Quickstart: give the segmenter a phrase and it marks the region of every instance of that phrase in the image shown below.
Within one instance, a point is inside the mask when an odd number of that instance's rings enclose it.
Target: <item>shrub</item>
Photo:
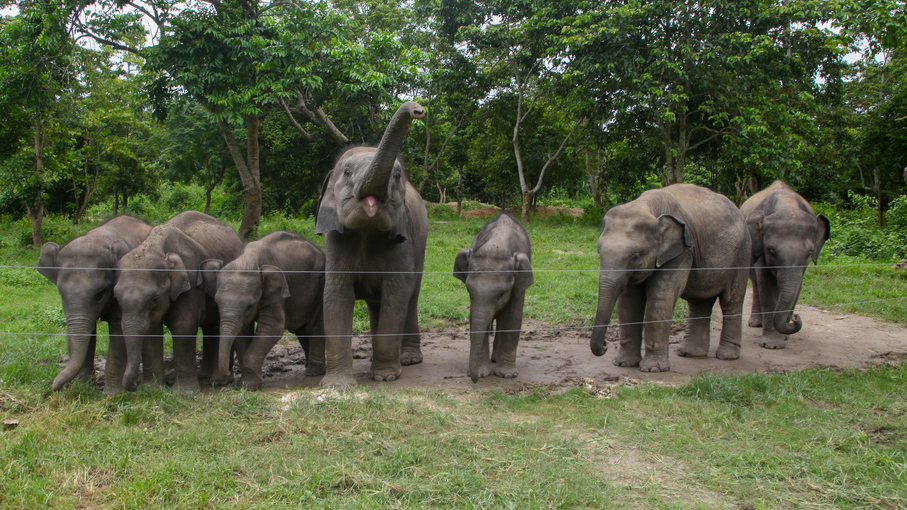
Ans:
[[[437,220],[448,220],[458,218],[455,208],[445,204],[437,204],[429,207],[428,212],[429,218]]]

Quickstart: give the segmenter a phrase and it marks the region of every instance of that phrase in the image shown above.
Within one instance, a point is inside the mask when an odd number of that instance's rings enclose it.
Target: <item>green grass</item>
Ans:
[[[787,374],[703,375],[678,388],[647,384],[616,387],[616,399],[603,399],[579,387],[558,395],[543,386],[511,392],[421,390],[371,385],[338,392],[311,389],[256,393],[234,390],[186,395],[148,388],[133,394],[107,396],[82,383],[55,394],[49,387],[66,346],[57,290],[35,271],[0,267],[0,332],[27,333],[0,337],[0,418],[19,422],[0,430],[0,508],[726,508],[780,509],[809,508],[907,508],[907,366],[905,362],[863,370],[811,369]],[[537,272],[525,312],[530,317],[549,324],[590,324],[594,313],[598,229],[570,219],[533,221],[528,227],[533,243],[533,265]],[[826,306],[886,299],[880,302],[847,305],[846,310],[904,322],[903,302],[889,298],[907,295],[904,275],[885,266],[858,267],[855,260],[838,258],[809,269],[801,303]],[[467,319],[468,296],[462,284],[450,275],[456,250],[469,245],[483,220],[432,220],[420,308],[423,325],[460,326]],[[2,245],[0,266],[34,266],[39,250]],[[272,224],[312,237],[310,220],[277,219]],[[359,310],[356,327],[365,329],[364,310]]]

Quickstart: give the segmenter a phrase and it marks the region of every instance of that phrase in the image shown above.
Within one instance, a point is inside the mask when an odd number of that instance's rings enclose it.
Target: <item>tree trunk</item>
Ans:
[[[462,209],[462,196],[463,186],[462,184],[463,180],[462,176],[463,172],[463,164],[458,169],[457,199],[457,205],[456,210],[458,217],[461,213]]]
[[[113,215],[114,217],[118,216],[119,204],[119,195],[118,191],[114,191],[114,204]]]
[[[584,149],[585,156],[586,168],[593,200],[593,205],[596,209],[601,207],[601,198],[600,181],[602,176],[600,175],[601,163],[601,151],[598,151],[598,156],[597,165],[593,168],[591,155],[588,147]]]
[[[247,118],[247,159],[243,157],[238,144],[228,124],[224,121],[219,122],[219,127],[239,173],[243,186],[243,215],[238,235],[244,239],[249,239],[255,235],[259,224],[262,210],[262,200],[259,168],[258,117],[250,114]]]
[[[42,246],[42,226],[44,214],[43,187],[44,180],[43,173],[43,122],[40,116],[36,114],[34,130],[34,163],[36,187],[34,193],[33,202],[27,206],[27,213],[32,224],[32,240],[34,246]]]
[[[523,190],[521,194],[521,221],[526,224],[529,220],[529,216],[533,194],[532,190]]]

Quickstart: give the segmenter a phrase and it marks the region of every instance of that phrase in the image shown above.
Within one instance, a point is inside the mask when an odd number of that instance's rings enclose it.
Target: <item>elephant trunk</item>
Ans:
[[[425,111],[417,102],[409,101],[401,106],[394,115],[386,129],[375,154],[359,192],[360,197],[371,195],[383,201],[388,196],[388,184],[399,151],[413,120],[424,117]]]
[[[64,368],[53,381],[53,390],[58,391],[78,376],[87,359],[89,348],[95,330],[97,318],[93,320],[83,316],[67,316],[66,320],[69,356],[69,360]]]
[[[135,391],[138,387],[141,380],[140,377],[139,367],[142,361],[144,337],[149,330],[148,320],[140,318],[129,318],[124,316],[122,320],[122,327],[127,359],[126,366],[123,378],[123,388],[129,391]]]
[[[489,362],[489,353],[486,347],[491,330],[493,317],[490,312],[491,302],[486,306],[472,303],[470,317],[470,349],[468,373],[473,383],[477,383],[480,378],[485,375],[480,373],[483,366]]]
[[[591,352],[596,356],[603,356],[607,351],[607,346],[605,342],[607,327],[610,323],[613,310],[618,298],[625,288],[627,277],[620,273],[614,273],[605,272],[604,268],[600,276],[598,306],[590,343]]]
[[[778,271],[779,292],[779,296],[773,318],[773,325],[778,332],[787,335],[794,334],[800,331],[802,327],[802,321],[798,315],[793,313],[794,308],[797,302],[802,282],[803,274],[803,270],[799,268],[791,268]]]
[[[240,323],[236,318],[229,315],[225,317],[222,309],[222,316],[220,324],[220,338],[218,352],[218,356],[217,371],[219,376],[232,377],[231,363],[233,352],[233,344],[242,327]]]

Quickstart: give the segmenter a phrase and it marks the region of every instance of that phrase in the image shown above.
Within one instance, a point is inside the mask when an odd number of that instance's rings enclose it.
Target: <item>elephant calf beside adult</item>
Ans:
[[[195,211],[186,211],[175,216],[163,224],[153,228],[146,239],[138,246],[120,259],[119,264],[123,270],[113,291],[123,311],[122,326],[126,339],[127,363],[122,386],[129,391],[137,389],[141,348],[145,338],[163,335],[163,325],[167,326],[173,336],[174,364],[176,379],[173,388],[180,391],[196,391],[200,388],[196,356],[196,339],[200,326],[204,334],[203,352],[204,374],[213,373],[218,344],[219,313],[213,298],[205,293],[199,269],[203,261],[210,259],[232,261],[242,251],[243,245],[235,231],[230,227],[205,214]]]
[[[217,370],[210,380],[214,386],[229,384],[233,379],[230,363],[235,341],[241,368],[240,386],[247,389],[260,389],[262,384],[261,372],[264,359],[287,329],[296,335],[306,354],[306,376],[324,375],[324,334],[322,307],[324,279],[324,253],[310,242],[290,232],[275,232],[247,244],[237,258],[226,264],[219,260],[206,260],[201,266],[206,292],[214,297],[220,313],[220,341]],[[249,333],[254,324],[254,335],[250,338],[237,338]]]
[[[105,368],[105,391],[114,392],[122,389],[121,384],[126,364],[126,352],[121,333],[121,310],[112,292],[117,279],[117,262],[120,257],[137,246],[146,238],[152,227],[140,219],[128,216],[118,216],[72,240],[63,247],[51,242],[45,243],[41,251],[37,271],[57,286],[60,293],[66,322],[69,359],[65,367],[53,381],[53,388],[56,392],[75,379],[90,380],[94,375],[94,359],[96,343],[97,321],[101,319],[109,323],[110,340]],[[164,373],[162,343],[157,345],[147,344],[143,360],[146,367],[146,377],[153,378],[162,384]]]
[[[357,147],[346,151],[340,157],[326,180],[316,221],[316,234],[324,234],[326,262],[324,304],[326,341],[324,386],[341,386],[355,384],[352,363],[353,312],[356,299],[364,299],[368,307],[373,343],[371,377],[378,381],[392,381],[400,377],[403,365],[420,363],[422,358],[417,305],[424,263],[428,224],[426,208],[418,192],[408,181],[405,168],[398,160],[398,153],[413,120],[424,116],[424,109],[415,102],[407,102],[400,107],[391,120],[377,148]]]
[[[764,348],[776,349],[785,348],[787,336],[799,332],[803,324],[799,317],[793,313],[802,285],[804,274],[810,260],[817,264],[819,254],[824,244],[830,237],[830,222],[823,214],[816,215],[808,202],[785,183],[779,180],[750,198],[739,207],[745,216],[752,243],[753,269],[750,274],[753,285],[753,298],[749,326],[763,328],[760,344]]]
[[[750,240],[742,213],[725,197],[704,188],[689,184],[676,184],[660,189],[645,191],[637,200],[609,209],[603,219],[603,229],[597,243],[601,262],[598,307],[590,345],[593,354],[600,356],[606,352],[605,331],[617,302],[620,324],[620,348],[614,363],[619,366],[639,366],[641,371],[656,372],[670,370],[668,344],[674,306],[679,296],[689,303],[686,336],[677,353],[682,356],[703,357],[709,353],[711,313],[717,298],[721,304],[723,323],[716,357],[720,359],[738,359],[741,347],[742,313],[750,255]],[[640,355],[644,338],[645,356]]]

